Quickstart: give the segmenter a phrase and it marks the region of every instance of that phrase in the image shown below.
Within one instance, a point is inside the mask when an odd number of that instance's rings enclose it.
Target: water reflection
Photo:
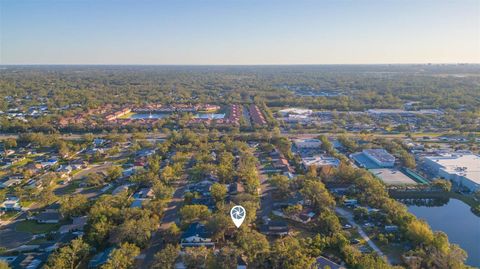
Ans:
[[[414,206],[412,205],[419,206],[434,207],[438,207],[443,206],[449,203],[450,198],[406,198],[402,199],[398,199],[399,201],[408,206]]]
[[[468,253],[467,264],[473,266],[480,267],[480,218],[472,213],[469,206],[458,200],[454,199],[429,199],[401,199],[407,206],[409,211],[419,218],[427,221],[434,231],[443,231],[448,235],[450,242],[457,244]]]

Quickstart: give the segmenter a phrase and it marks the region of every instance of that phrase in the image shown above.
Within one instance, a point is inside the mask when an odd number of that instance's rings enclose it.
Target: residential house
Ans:
[[[247,269],[247,263],[246,259],[242,256],[238,256],[237,259],[237,265],[236,269]]]
[[[398,226],[394,225],[388,225],[384,226],[384,228],[385,232],[389,233],[393,233],[398,232],[399,228]]]
[[[298,216],[299,221],[305,224],[311,221],[315,215],[316,215],[314,211],[308,209],[304,209]]]
[[[41,164],[42,163],[31,162],[24,166],[24,167],[26,171],[33,175],[39,173],[40,171],[43,167]]]
[[[238,182],[234,182],[229,185],[228,191],[230,195],[236,195],[244,192],[245,190],[242,184],[243,183]]]
[[[72,166],[70,165],[60,165],[60,167],[55,171],[63,174],[67,174],[71,173],[74,170]]]
[[[132,196],[135,198],[154,198],[154,193],[152,189],[153,188],[143,188],[139,190]]]
[[[0,211],[21,211],[22,209],[19,198],[11,196],[9,197],[7,197],[5,201],[0,204]]]
[[[203,205],[207,207],[209,209],[213,211],[216,207],[216,204],[212,197],[213,196],[207,195],[209,196],[205,196],[198,198],[193,198],[191,202],[192,204],[199,205]]]
[[[60,203],[54,203],[45,208],[44,210],[33,217],[33,218],[37,223],[41,223],[46,224],[46,223],[50,224],[54,224],[59,223],[62,218],[62,216],[59,211],[60,207]]]
[[[71,160],[70,165],[73,169],[74,170],[83,169],[87,167],[88,163],[88,162],[82,159],[77,159],[72,161]]]
[[[266,224],[261,226],[260,228],[260,232],[266,235],[274,235],[281,236],[288,235],[290,231],[288,224],[284,221],[278,220],[280,221],[270,221]]]
[[[58,163],[58,159],[56,158],[48,158],[50,159],[45,159],[41,161],[41,164],[43,168],[49,168],[57,164]]]
[[[13,177],[8,177],[0,181],[0,189],[6,188],[18,185],[19,184],[22,182],[22,179],[17,178]]]
[[[63,234],[76,231],[83,231],[85,224],[86,226],[87,220],[87,216],[82,216],[80,217],[76,217],[72,218],[72,224],[65,225],[61,226],[59,230],[60,234]]]
[[[61,218],[61,214],[58,212],[42,212],[34,216],[34,220],[35,219],[37,223],[44,224],[56,224],[60,222]]]
[[[350,207],[354,207],[358,205],[358,201],[355,199],[348,199],[344,201],[344,206]]]
[[[116,195],[125,191],[128,191],[130,184],[126,184],[119,186],[112,191],[112,195]]]
[[[14,256],[10,258],[7,262],[9,264],[10,268],[21,268],[34,269],[41,268],[46,261],[47,261],[49,254],[50,253],[27,253],[25,254],[19,254],[18,256]]]
[[[212,234],[204,225],[198,222],[190,224],[187,230],[183,233],[181,237],[180,242],[181,247],[200,247],[198,246],[214,247],[215,245],[211,238]]]
[[[210,188],[213,184],[213,182],[209,180],[204,180],[197,183],[189,185],[188,187],[188,191],[193,192],[191,193],[195,192],[199,193],[202,196],[206,196],[210,195]]]
[[[142,208],[143,204],[144,201],[148,199],[140,198],[135,198],[132,202],[130,206],[130,208]]]
[[[336,263],[325,257],[321,256],[316,259],[316,268],[321,269],[345,269],[347,268],[343,266]]]
[[[111,247],[97,254],[89,261],[88,266],[89,269],[99,268],[107,262],[110,256],[114,249],[115,248]]]

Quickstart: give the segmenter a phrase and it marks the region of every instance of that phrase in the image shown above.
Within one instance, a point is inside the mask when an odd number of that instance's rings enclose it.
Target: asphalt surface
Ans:
[[[164,247],[164,242],[162,232],[170,227],[174,223],[178,221],[178,212],[183,202],[183,199],[186,188],[186,181],[181,181],[178,186],[174,193],[172,200],[168,204],[163,217],[160,223],[159,229],[153,234],[148,247],[142,251],[138,259],[137,263],[136,268],[150,268],[154,259],[154,255]]]
[[[353,214],[344,209],[338,207],[335,209],[338,214],[347,219],[348,222],[354,227],[356,227],[360,235],[367,243],[378,255],[382,257],[386,257],[386,256],[376,245],[369,237],[364,231],[360,225],[355,222]]]
[[[33,234],[24,232],[19,232],[15,231],[15,226],[17,225],[17,221],[13,221],[8,224],[1,227],[0,230],[0,247],[3,247],[7,249],[15,248],[27,243],[33,239]]]
[[[261,183],[260,187],[261,191],[260,195],[261,199],[260,204],[260,209],[257,213],[257,217],[259,217],[263,219],[269,216],[271,213],[273,209],[273,205],[272,188],[269,183],[267,175],[263,174],[259,174]]]

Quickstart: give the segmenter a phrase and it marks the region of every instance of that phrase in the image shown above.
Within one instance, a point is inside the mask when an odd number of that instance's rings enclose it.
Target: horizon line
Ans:
[[[357,66],[389,65],[480,65],[480,62],[440,62],[436,63],[432,62],[413,62],[411,63],[328,63],[308,64],[304,63],[292,64],[249,64],[150,64],[128,63],[42,63],[8,64],[4,64],[0,63],[0,66],[233,66],[231,67],[238,66],[338,66],[342,65]]]

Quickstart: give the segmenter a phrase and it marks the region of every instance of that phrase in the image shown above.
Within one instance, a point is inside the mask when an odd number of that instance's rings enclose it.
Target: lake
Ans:
[[[467,264],[473,266],[480,267],[480,217],[478,217],[471,212],[469,206],[458,200],[454,199],[449,199],[446,203],[441,206],[426,206],[408,205],[408,210],[420,219],[426,220],[434,231],[444,231],[448,236],[450,242],[457,244],[468,253]]]

